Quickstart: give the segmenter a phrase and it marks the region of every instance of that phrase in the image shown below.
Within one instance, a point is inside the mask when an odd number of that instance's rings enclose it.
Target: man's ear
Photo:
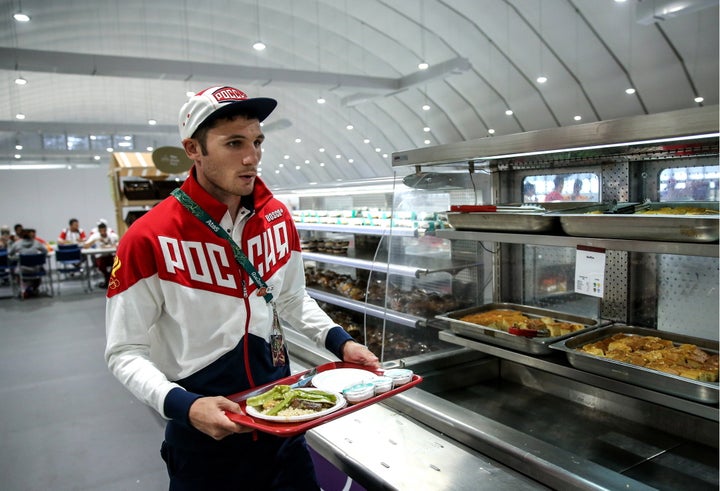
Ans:
[[[193,161],[198,160],[201,153],[201,149],[199,143],[196,139],[188,138],[184,140],[183,139],[182,144],[184,149],[187,156]]]

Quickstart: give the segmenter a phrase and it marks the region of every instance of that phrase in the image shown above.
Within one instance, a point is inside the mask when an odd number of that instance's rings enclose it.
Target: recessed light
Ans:
[[[281,163],[277,166],[280,168],[284,167],[284,165],[285,164]]]
[[[113,152],[115,150],[111,147],[107,147],[106,150],[109,153]]]
[[[573,119],[576,121],[578,121],[582,120],[582,116],[579,115],[575,115]]]
[[[513,115],[513,111],[511,109],[507,109],[505,112],[506,115],[509,116]]]
[[[23,145],[19,144],[16,144],[15,147],[16,150],[21,150],[23,149]]]
[[[148,122],[148,124],[152,126],[157,125],[157,120],[153,119],[149,119]]]
[[[280,170],[278,169],[274,171],[276,172],[274,173],[279,174],[280,172]]]
[[[354,163],[354,159],[353,158],[349,158],[351,159],[348,159],[349,164],[350,163]]]
[[[323,147],[321,147],[317,150],[322,153],[325,152],[325,148]]]
[[[14,19],[19,22],[27,22],[30,20],[30,16],[26,14],[21,12],[16,12],[13,16]]]
[[[538,82],[536,83],[542,84],[546,83],[548,79],[544,76],[538,76],[536,80]]]
[[[17,113],[15,117],[16,119],[20,120],[24,120],[26,118],[25,114],[19,113]]]
[[[363,142],[367,144],[371,143],[370,142],[370,139],[365,138],[364,140],[363,138]]]
[[[14,82],[15,82],[16,85],[24,86],[25,85],[28,83],[27,80],[22,77],[17,77]]]
[[[700,96],[694,98],[694,102],[698,103],[702,103],[704,100],[704,98]]]
[[[495,130],[491,128],[489,128],[488,131],[488,133],[492,135],[493,134],[495,133]]]
[[[341,155],[340,154],[336,154],[335,157],[336,159],[340,159],[341,157]]]
[[[94,155],[93,158],[96,162],[97,161],[101,160],[101,156],[99,155]],[[147,150],[150,151],[152,150]]]
[[[323,166],[324,168],[325,164],[324,162],[320,162],[319,164],[322,168]]]
[[[423,70],[424,70],[428,69],[429,65],[428,63],[424,62],[420,62],[418,65],[418,69]]]
[[[290,156],[286,154],[286,155],[283,156],[283,159],[287,160],[291,157]]]
[[[14,157],[16,159],[20,159],[22,157],[21,154],[15,154]]]
[[[324,104],[326,101],[327,100],[321,97],[320,97],[315,101],[319,104]]]
[[[301,138],[297,138],[293,141],[295,141],[295,143],[301,143],[302,141],[302,139]]]
[[[380,147],[376,147],[375,150],[375,152],[379,153],[380,151],[381,153],[381,149]]]
[[[430,110],[430,106],[428,104],[424,104],[422,107],[422,110],[426,111]]]
[[[632,88],[628,88],[625,90],[626,94],[631,95],[635,93],[636,91],[635,89],[631,87]]]
[[[346,127],[347,130],[353,130],[354,128],[355,127],[351,124],[348,124]]]
[[[258,41],[253,44],[253,48],[257,51],[262,51],[266,49],[266,45],[261,41]]]
[[[431,130],[430,128],[426,126],[426,127],[423,128],[423,131],[426,132],[430,132]]]
[[[304,162],[305,164],[309,164],[310,162],[307,158]]]
[[[431,140],[427,139],[425,139],[424,142],[424,144],[429,145],[431,142]]]

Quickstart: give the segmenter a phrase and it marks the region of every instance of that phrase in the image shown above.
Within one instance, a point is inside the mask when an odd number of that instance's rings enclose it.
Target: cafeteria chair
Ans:
[[[12,268],[9,261],[7,249],[0,249],[0,289],[8,289],[10,294],[6,295],[0,296],[0,298],[12,298],[14,295],[14,287],[11,276]]]
[[[71,245],[59,245],[55,253],[55,260],[56,264],[54,272],[55,280],[57,284],[57,293],[61,294],[61,283],[75,280],[80,281],[83,286],[83,290],[88,291],[84,286],[85,282],[85,270],[81,247],[76,244]]]
[[[34,254],[21,254],[18,254],[18,265],[16,274],[18,282],[18,289],[20,298],[24,300],[24,293],[22,287],[26,281],[35,279],[40,280],[40,288],[48,291],[49,295],[53,297],[53,283],[50,277],[48,282],[41,279],[48,277],[48,273],[45,269],[45,263],[47,262],[46,255],[38,253]]]

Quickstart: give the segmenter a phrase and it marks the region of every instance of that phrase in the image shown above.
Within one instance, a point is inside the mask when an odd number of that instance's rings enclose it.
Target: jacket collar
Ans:
[[[189,176],[180,188],[186,193],[216,221],[220,222],[228,210],[227,206],[216,199],[207,192],[199,183],[196,176],[196,168],[193,166],[190,171]],[[258,177],[256,177],[254,186],[252,203],[254,203],[254,209],[256,210],[262,207],[273,197],[272,193],[263,181]],[[248,201],[244,200],[243,205]]]

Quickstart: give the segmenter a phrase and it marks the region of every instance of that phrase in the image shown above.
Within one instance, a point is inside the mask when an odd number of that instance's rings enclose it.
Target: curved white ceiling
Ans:
[[[693,107],[701,95],[706,105],[718,103],[718,1],[615,0],[207,0],[200,2],[169,0],[69,0],[50,2],[44,0],[0,1],[0,68],[6,89],[0,99],[0,163],[31,161],[90,162],[94,153],[42,150],[40,134],[133,134],[138,151],[148,146],[179,145],[175,120],[186,93],[217,84],[233,85],[251,94],[278,98],[280,106],[267,121],[263,176],[273,186],[286,187],[392,175],[390,153],[402,150],[469,139],[534,130],[580,123]],[[32,17],[29,23],[17,23],[11,15],[21,8]],[[688,10],[664,15],[663,10],[679,3],[691,5]],[[258,38],[268,46],[262,53],[251,48]],[[24,145],[21,159],[14,158],[16,140]],[[17,75],[29,80],[25,87],[13,84]],[[431,67],[423,72],[416,66],[424,59]],[[541,73],[549,78],[545,85],[535,82]],[[321,106],[315,102],[320,95],[328,101]],[[15,120],[17,112],[27,115],[24,121]],[[146,124],[150,117],[158,121],[156,127]]]

